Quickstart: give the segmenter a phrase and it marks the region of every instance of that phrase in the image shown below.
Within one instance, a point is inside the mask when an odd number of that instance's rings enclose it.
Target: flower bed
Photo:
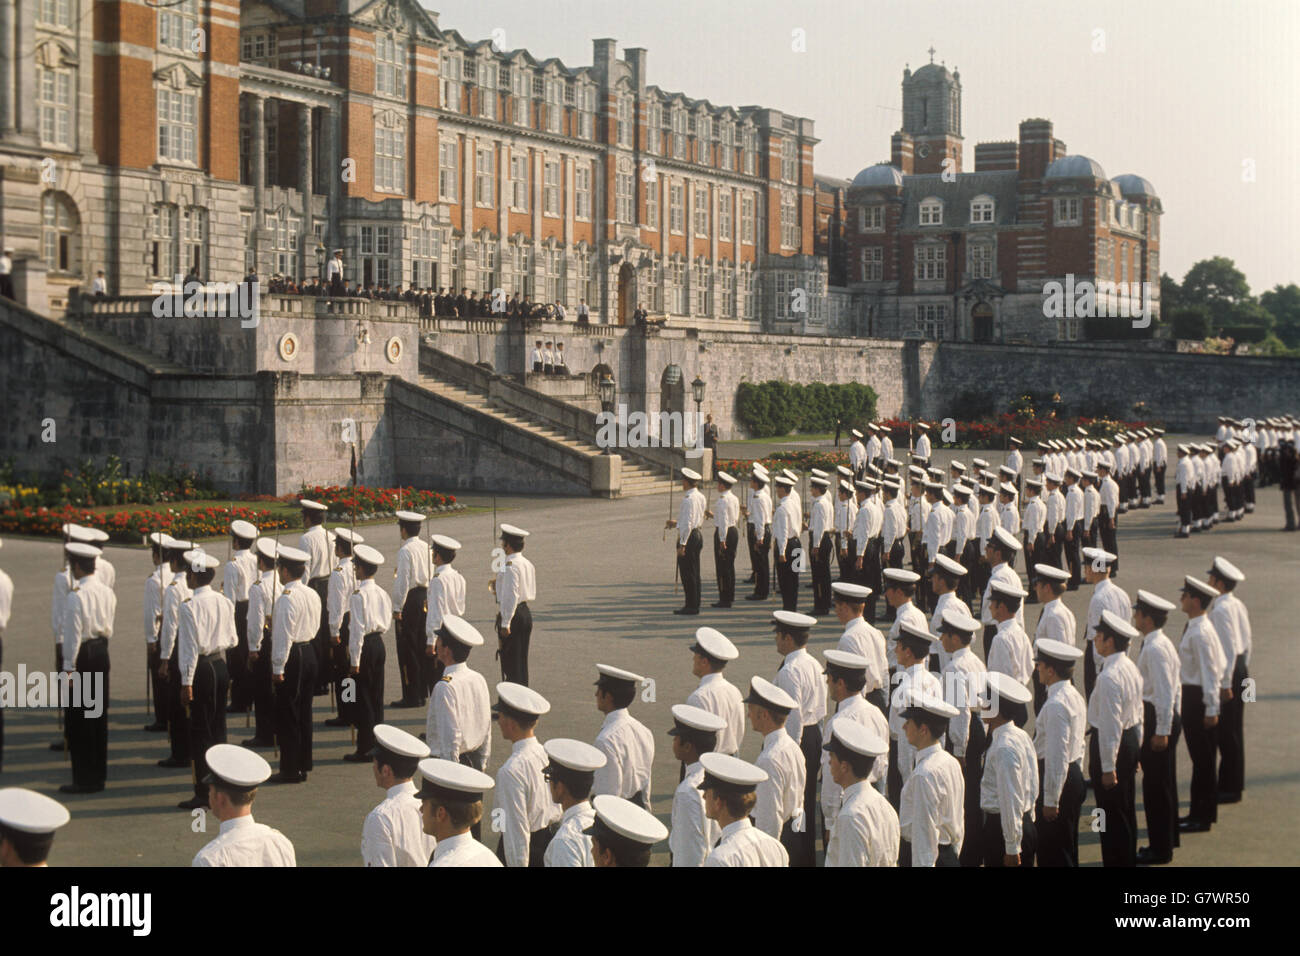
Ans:
[[[281,499],[291,503],[298,498],[306,498],[328,505],[330,520],[346,520],[355,512],[358,517],[388,516],[399,510],[411,510],[426,514],[464,509],[453,496],[414,488],[374,488],[363,486],[312,486],[303,488],[300,494]]]
[[[252,523],[264,534],[291,529],[290,521],[266,511],[237,506],[231,507],[209,506],[178,510],[127,510],[112,512],[95,512],[66,506],[57,508],[28,507],[0,510],[0,532],[41,536],[62,537],[62,524],[74,523],[109,533],[110,540],[121,543],[139,543],[150,532],[162,531],[182,540],[226,535],[231,521],[241,519]]]

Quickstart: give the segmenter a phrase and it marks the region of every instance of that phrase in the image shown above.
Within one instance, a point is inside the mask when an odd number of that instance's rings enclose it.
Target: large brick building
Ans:
[[[72,286],[88,287],[96,270],[104,269],[111,293],[148,293],[153,283],[195,269],[207,279],[235,281],[249,269],[307,279],[320,273],[327,248],[344,247],[347,278],[354,282],[501,289],[543,301],[588,302],[597,321],[625,323],[637,305],[705,327],[808,331],[825,327],[826,258],[814,253],[813,121],[759,106],[719,106],[650,84],[645,49],[627,49],[620,60],[613,39],[595,39],[592,64],[578,67],[458,34],[417,3],[394,0],[178,0],[164,4],[132,0],[6,0],[0,7],[0,233],[15,250],[19,288],[58,311]],[[792,312],[794,288],[808,291],[806,313]]]
[[[868,335],[991,342],[1079,340],[1089,329],[1079,316],[1045,314],[1045,287],[1054,282],[1151,283],[1152,311],[1158,315],[1160,201],[1150,183],[1135,174],[1108,179],[1100,164],[1083,155],[1069,155],[1049,120],[1033,119],[1020,123],[1018,141],[981,143],[975,146],[974,171],[964,172],[960,75],[933,61],[914,72],[905,69],[902,83],[903,127],[892,136],[890,162],[863,168],[841,192],[836,181],[818,179],[818,221],[830,232],[818,236],[818,247],[831,257],[841,248],[856,331]],[[1117,314],[1131,305],[1102,290],[1097,307]],[[836,225],[832,211],[843,206],[844,220]]]

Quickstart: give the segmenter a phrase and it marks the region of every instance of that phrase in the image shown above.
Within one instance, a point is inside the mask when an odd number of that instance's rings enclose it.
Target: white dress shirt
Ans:
[[[392,618],[392,603],[390,598],[371,577],[361,581],[349,596],[349,616],[348,653],[352,667],[359,667],[363,650],[363,638],[373,632],[386,633]]]
[[[772,504],[769,490],[765,487],[750,496],[748,507],[748,520],[753,529],[757,541],[761,542],[764,536],[764,527],[772,522]]]
[[[971,710],[976,707],[976,699],[986,688],[986,666],[967,646],[958,649],[943,667],[941,677],[945,700],[959,711],[949,722],[948,737],[954,756],[961,760],[965,757],[969,739]]]
[[[514,742],[510,753],[498,771],[494,796],[494,808],[500,810],[505,859],[507,867],[529,867],[529,841],[532,833],[546,828],[561,816],[561,807],[551,799],[548,785],[543,773],[549,759],[540,742],[534,737],[528,737]]]
[[[298,548],[305,551],[310,555],[306,567],[306,576],[308,581],[328,576],[332,565],[331,560],[333,552],[329,534],[322,523],[309,528],[300,536]]]
[[[320,599],[318,594],[303,581],[299,580],[285,585],[274,606],[272,625],[272,675],[283,675],[292,644],[306,643],[316,636],[320,622]]]
[[[72,587],[67,596],[65,609],[61,617],[63,629],[62,642],[64,671],[73,671],[80,646],[84,642],[97,637],[112,637],[117,601],[113,590],[92,574],[80,578]]]
[[[801,646],[785,656],[773,682],[793,697],[799,706],[790,712],[785,725],[790,737],[798,744],[802,739],[802,727],[820,723],[826,714],[826,686],[824,672],[819,663]]]
[[[201,585],[183,604],[180,612],[178,657],[181,685],[188,687],[192,685],[199,657],[235,648],[238,642],[235,626],[233,602],[223,594],[212,589],[211,585]],[[224,705],[224,700],[218,703]]]
[[[491,715],[489,690],[485,679],[463,661],[446,666],[442,678],[435,684],[429,699],[426,720],[426,739],[431,749],[431,756],[457,762],[462,754],[483,750],[484,764],[490,755],[491,735]]]
[[[1060,680],[1048,687],[1046,700],[1035,719],[1034,749],[1038,758],[1044,762],[1042,777],[1042,794],[1044,807],[1058,807],[1070,764],[1080,761],[1080,770],[1085,752],[1085,736],[1087,728],[1087,706],[1082,696],[1069,680]]]
[[[913,867],[934,867],[940,845],[951,845],[954,853],[960,853],[964,837],[964,803],[965,783],[961,764],[936,742],[917,752],[915,768],[903,784],[900,800],[900,836],[911,843],[911,861]]]
[[[276,571],[270,570],[261,573],[250,588],[246,622],[249,653],[260,653],[264,628],[271,617],[276,586]]]
[[[748,817],[733,822],[722,829],[719,844],[711,850],[704,862],[704,867],[789,867],[789,855],[780,841],[757,828]]]
[[[1043,605],[1035,630],[1034,640],[1045,639],[1057,640],[1076,647],[1076,619],[1060,596]]]
[[[429,863],[429,867],[464,867],[499,868],[503,865],[493,852],[472,837],[471,832],[467,831],[439,841]]]
[[[326,606],[330,637],[342,636],[343,617],[348,611],[348,601],[356,586],[355,569],[351,557],[342,557],[331,571],[327,588]]]
[[[536,582],[534,565],[521,553],[512,553],[506,559],[496,578],[495,596],[498,603],[502,627],[509,627],[520,603],[530,603],[536,599]]]
[[[916,439],[914,455],[928,459],[931,455],[931,442],[928,434],[923,433]]]
[[[548,845],[544,854],[543,863],[545,867],[594,867],[591,839],[583,831],[593,825],[596,815],[590,800],[583,800],[563,812],[555,835]]]
[[[1088,720],[1091,727],[1096,728],[1102,773],[1114,772],[1122,732],[1136,725],[1140,736],[1143,719],[1142,704],[1142,680],[1137,668],[1126,653],[1119,652],[1103,658],[1092,696],[1088,699]],[[1213,697],[1217,702],[1217,686]]]
[[[421,801],[415,797],[417,789],[412,780],[406,780],[386,790],[386,798],[368,814],[363,825],[361,852],[365,867],[426,867],[436,846],[436,840],[423,832]]]
[[[164,589],[159,642],[160,659],[169,660],[176,645],[179,623],[179,613],[182,602],[191,596],[184,571],[173,576]]]
[[[1171,735],[1173,715],[1181,712],[1181,687],[1179,655],[1172,643],[1162,630],[1157,630],[1145,635],[1138,659],[1138,668],[1143,683],[1143,702],[1152,704],[1155,714],[1154,734],[1160,736]]]
[[[836,816],[830,825],[830,838],[826,848],[825,867],[891,867],[897,865],[899,849],[900,832],[898,815],[886,799],[866,781],[859,781],[844,789],[842,803]]]
[[[890,737],[896,741],[897,766],[902,780],[905,784],[913,770],[916,752],[908,740],[904,728],[903,712],[908,706],[908,691],[914,687],[923,694],[938,697],[943,697],[942,685],[934,673],[929,670],[927,662],[922,661],[905,668],[896,677],[896,683],[890,699],[889,723]]]
[[[1020,582],[1018,575],[1005,561],[991,567],[989,580],[984,590],[981,605],[981,623],[987,625],[995,623],[989,609],[989,604],[992,594],[992,587],[994,583],[1001,583],[1019,588]],[[1024,623],[1024,603],[1023,598],[1015,614],[1015,620],[1023,629]]]
[[[867,457],[866,449],[861,440],[855,439],[849,447],[849,466],[855,473],[866,463]]]
[[[833,511],[830,499],[830,492],[824,492],[814,499],[812,506],[809,523],[810,539],[814,548],[820,546],[824,534],[832,530]]]
[[[0,570],[0,635],[2,635],[9,622],[12,610],[13,585],[12,580],[4,571]]]
[[[1044,530],[1046,522],[1046,507],[1038,494],[1026,499],[1023,521],[1023,530],[1029,537],[1031,543]]]
[[[715,500],[713,508],[713,517],[715,526],[719,539],[724,542],[729,529],[738,525],[740,504],[734,493],[728,491],[718,495]]]
[[[896,646],[902,624],[906,623],[923,630],[927,628],[927,623],[924,613],[910,600],[897,608],[895,619],[888,632],[887,639],[887,661],[891,668],[897,667]]]
[[[969,607],[957,595],[956,591],[949,591],[938,596],[928,625],[930,633],[939,634],[942,629],[944,613],[951,608],[971,616]],[[935,644],[934,651],[938,657],[941,671],[945,669],[950,657],[947,651]]]
[[[172,576],[170,570],[165,566],[160,566],[146,578],[144,590],[143,607],[143,618],[144,632],[147,644],[152,645],[158,642],[161,623],[163,594],[167,582]]]
[[[1202,687],[1206,717],[1219,716],[1220,697],[1219,689],[1222,685],[1223,674],[1232,670],[1223,652],[1222,644],[1207,613],[1190,619],[1179,643],[1180,676],[1182,684]]]
[[[1006,854],[1019,854],[1023,834],[1022,816],[1033,809],[1039,790],[1039,781],[1035,749],[1030,737],[1013,723],[1006,723],[993,730],[990,743],[985,755],[980,788],[980,808],[987,813],[999,813]]]
[[[218,836],[202,848],[195,856],[192,862],[193,867],[295,867],[296,863],[293,845],[281,832],[265,825],[256,823],[251,813],[221,822]]]
[[[797,539],[801,524],[801,516],[795,511],[793,493],[790,493],[779,499],[773,514],[771,529],[772,535],[772,541],[780,558],[784,558],[788,541],[793,538]]]
[[[434,646],[436,632],[442,625],[443,620],[448,614],[463,617],[465,613],[466,603],[466,584],[463,575],[448,563],[435,568],[428,587],[427,598],[426,633],[426,642],[429,647]]]
[[[606,765],[595,772],[592,795],[609,794],[629,799],[641,793],[648,807],[651,793],[651,775],[654,756],[654,738],[650,731],[623,707],[607,713],[594,745],[607,757]]]
[[[1021,625],[1014,619],[1007,619],[997,625],[997,630],[991,642],[988,656],[987,670],[1005,673],[1026,686],[1030,685],[1034,667],[1031,644]]]
[[[823,741],[830,741],[832,725],[837,720],[854,721],[873,730],[885,741],[889,739],[889,728],[885,715],[874,705],[857,693],[839,702],[834,712],[828,714],[823,731]],[[823,747],[820,760],[821,776],[821,804],[825,825],[829,830],[840,808],[842,789],[832,778],[829,765],[830,753]],[[888,768],[888,753],[877,756],[867,779],[868,783],[874,785],[886,776]]]
[[[679,545],[685,545],[692,531],[698,529],[702,526],[706,509],[706,500],[703,494],[696,488],[691,488],[682,498],[680,502],[676,528],[678,535]]]
[[[1228,689],[1232,684],[1232,675],[1236,656],[1245,652],[1245,638],[1240,632],[1239,616],[1233,604],[1235,598],[1229,593],[1222,593],[1210,603],[1206,612],[1220,641],[1226,664],[1225,670],[1221,678],[1221,688]]]
[[[837,649],[865,657],[868,662],[866,683],[863,689],[864,695],[876,689],[888,687],[889,678],[889,665],[884,635],[860,615],[849,622],[838,641]]]
[[[700,867],[722,833],[717,823],[706,816],[702,791],[698,789],[704,778],[704,770],[701,762],[697,761],[687,766],[685,776],[674,792],[671,814],[671,826],[668,841],[674,867]]]
[[[745,706],[741,692],[719,672],[704,674],[696,688],[686,699],[686,704],[698,707],[724,719],[727,726],[717,734],[716,752],[731,755],[737,754],[745,732]]]
[[[1088,651],[1099,668],[1101,659],[1092,643],[1094,636],[1100,625],[1102,611],[1108,610],[1121,620],[1127,622],[1131,619],[1132,604],[1126,592],[1109,577],[1100,580],[1095,586],[1090,600],[1084,638]]]
[[[233,551],[233,557],[223,566],[222,593],[233,602],[247,601],[251,584],[256,580],[258,574],[256,557],[250,548]]]
[[[431,575],[431,563],[429,544],[418,537],[407,537],[398,550],[392,597],[395,613],[401,613],[409,591],[413,588],[423,587],[427,588]]]
[[[755,764],[767,773],[769,777],[757,786],[757,800],[753,813],[754,821],[759,828],[773,837],[779,837],[784,824],[802,813],[806,775],[805,763],[801,750],[782,727],[767,734]],[[812,821],[804,820],[804,826],[810,826]]]

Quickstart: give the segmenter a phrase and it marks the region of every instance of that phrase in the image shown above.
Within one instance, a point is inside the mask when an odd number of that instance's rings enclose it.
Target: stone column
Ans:
[[[303,208],[302,227],[299,239],[300,248],[297,280],[302,281],[308,274],[308,259],[316,261],[313,221],[313,170],[312,128],[313,124],[312,106],[301,102],[298,106],[298,130],[300,157],[300,168],[299,185],[302,196]]]
[[[7,136],[15,130],[15,98],[17,74],[17,67],[19,60],[15,0],[0,0],[0,38],[5,38],[0,52],[3,62],[0,66],[3,72],[0,76],[0,132]]]
[[[36,4],[15,3],[13,10],[13,35],[16,39],[12,62],[13,84],[13,111],[16,116],[16,127],[30,137],[37,137],[37,117],[34,87],[28,87],[35,82],[35,69],[24,70],[21,64],[24,59],[30,61],[31,53],[35,48],[35,34],[34,17]]]
[[[265,97],[252,93],[252,110],[251,114],[252,136],[252,170],[254,190],[254,218],[252,234],[254,246],[254,268],[261,279],[262,263],[262,249],[264,234],[264,216],[266,163]]]
[[[331,107],[327,122],[321,127],[324,140],[322,147],[326,168],[328,205],[326,235],[328,239],[326,256],[332,255],[332,249],[344,247],[340,207],[341,157],[339,152],[342,139],[341,132],[341,101],[336,100]]]

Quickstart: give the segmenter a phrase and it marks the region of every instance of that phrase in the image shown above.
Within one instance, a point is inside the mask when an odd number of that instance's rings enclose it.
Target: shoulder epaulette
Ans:
[[[191,602],[192,598],[193,597],[188,597],[183,600],[182,604],[187,604]]]
[[[440,679],[444,682],[450,683],[452,680],[452,676],[445,675]]]

